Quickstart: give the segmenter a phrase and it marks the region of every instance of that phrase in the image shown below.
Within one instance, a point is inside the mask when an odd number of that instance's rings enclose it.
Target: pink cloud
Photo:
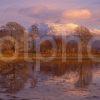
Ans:
[[[64,19],[65,18],[74,19],[87,19],[91,18],[92,14],[90,10],[86,9],[77,9],[79,10],[75,10],[65,11],[63,14]]]
[[[91,32],[95,34],[99,34],[100,36],[100,29],[98,29],[94,28],[96,29],[91,29]]]

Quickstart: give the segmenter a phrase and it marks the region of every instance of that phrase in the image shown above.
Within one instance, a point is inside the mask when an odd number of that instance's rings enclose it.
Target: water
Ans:
[[[6,64],[2,63],[0,65],[0,100],[100,100],[100,65],[98,64],[83,63],[81,64],[72,64],[62,63],[58,61],[56,63],[52,62],[48,63],[41,63],[40,72],[38,72],[36,76],[34,73],[34,65],[36,64],[32,64],[22,61],[19,62],[5,63]],[[33,71],[33,74],[30,74],[30,70]]]

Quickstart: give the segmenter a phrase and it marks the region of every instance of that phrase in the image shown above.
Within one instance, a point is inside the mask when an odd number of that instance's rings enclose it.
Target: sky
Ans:
[[[0,25],[4,24],[10,21],[14,21],[18,22],[27,27],[35,23],[54,23],[60,25],[58,24],[65,25],[80,25],[85,26],[89,28],[90,28],[96,32],[100,33],[100,0],[0,0]]]

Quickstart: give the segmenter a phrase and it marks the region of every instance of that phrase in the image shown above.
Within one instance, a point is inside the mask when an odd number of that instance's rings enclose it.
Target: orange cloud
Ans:
[[[87,19],[91,17],[92,15],[90,11],[91,10],[85,9],[81,9],[79,10],[75,10],[65,11],[63,14],[64,19],[65,18],[76,19]]]

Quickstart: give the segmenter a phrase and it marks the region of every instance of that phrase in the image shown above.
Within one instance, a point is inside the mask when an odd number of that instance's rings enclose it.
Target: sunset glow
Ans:
[[[100,100],[100,0],[0,0],[0,100]]]
[[[12,21],[16,21],[22,24],[27,27],[30,25],[32,25],[34,23],[48,23],[48,22],[52,23],[56,23],[57,26],[57,23],[59,27],[59,24],[64,24],[64,26],[70,23],[74,23],[79,25],[86,26],[91,29],[100,30],[100,1],[98,0],[49,0],[51,1],[47,0],[9,0],[9,3],[8,0],[3,0],[1,1],[0,2],[0,24],[7,23],[5,22]]]

